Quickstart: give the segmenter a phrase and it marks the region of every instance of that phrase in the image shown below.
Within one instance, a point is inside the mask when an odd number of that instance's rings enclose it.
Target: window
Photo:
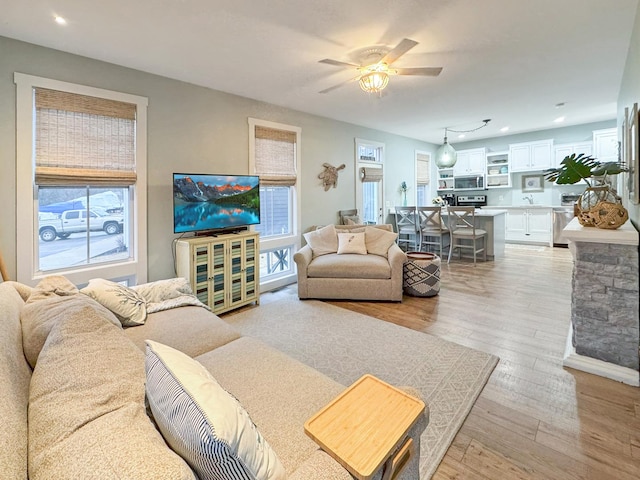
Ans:
[[[383,223],[383,210],[384,200],[383,196],[384,166],[384,144],[366,140],[356,139],[356,207],[360,213],[361,219],[365,224],[374,224]]]
[[[431,204],[429,187],[430,179],[430,154],[426,152],[416,151],[415,154],[416,176],[416,193],[417,197],[416,200],[418,206],[430,206]]]
[[[17,217],[18,246],[18,280],[31,285],[47,274],[65,275],[76,284],[86,283],[90,278],[101,277],[128,283],[146,282],[146,98],[15,73],[17,96]]]
[[[296,281],[293,254],[299,247],[300,207],[299,203],[300,193],[298,189],[300,128],[271,122],[249,119],[250,131],[250,170],[260,176],[260,207],[261,223],[254,228],[260,233],[260,269],[261,289],[266,291]]]

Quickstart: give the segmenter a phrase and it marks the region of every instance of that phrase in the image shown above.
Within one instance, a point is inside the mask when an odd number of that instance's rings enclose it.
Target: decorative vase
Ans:
[[[407,197],[406,192],[403,192],[403,206],[407,206]]]
[[[576,204],[576,215],[581,225],[589,227],[594,227],[606,229],[616,229],[623,225],[628,219],[628,213],[622,204],[622,200],[610,185],[605,184],[586,188]]]

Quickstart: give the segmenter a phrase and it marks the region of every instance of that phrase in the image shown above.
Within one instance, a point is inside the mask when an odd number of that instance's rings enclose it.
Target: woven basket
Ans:
[[[407,252],[407,257],[408,261],[404,264],[403,283],[404,292],[408,295],[422,297],[429,297],[437,295],[440,290],[440,277],[441,261],[440,257],[434,254],[425,252]]]
[[[604,229],[616,229],[623,225],[629,218],[627,210],[619,203],[601,201],[594,206],[587,210],[583,210],[578,207],[578,212],[577,217],[580,224],[584,226],[593,226]]]
[[[575,213],[581,225],[589,227],[594,227],[606,229],[617,229],[628,220],[628,212],[622,205],[622,201],[610,184],[600,184],[595,186],[589,187],[582,193],[575,206]]]

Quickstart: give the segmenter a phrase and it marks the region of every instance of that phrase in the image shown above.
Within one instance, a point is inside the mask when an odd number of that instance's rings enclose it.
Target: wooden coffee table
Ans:
[[[305,432],[353,475],[360,480],[369,480],[385,464],[383,479],[395,478],[413,455],[413,443],[411,438],[407,437],[408,432],[425,410],[425,404],[420,400],[390,385],[371,375],[364,375],[332,401],[313,416],[305,424]]]

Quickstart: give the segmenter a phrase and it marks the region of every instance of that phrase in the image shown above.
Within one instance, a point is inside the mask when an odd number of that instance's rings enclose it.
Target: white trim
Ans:
[[[354,164],[355,168],[354,175],[354,194],[355,196],[354,201],[355,207],[358,211],[361,218],[364,218],[363,195],[363,185],[360,176],[360,168],[365,167],[378,168],[382,169],[383,174],[383,178],[378,187],[378,192],[380,200],[378,223],[385,223],[385,217],[384,213],[386,208],[385,195],[385,172],[384,167],[385,163],[386,147],[385,143],[367,140],[358,138],[354,138]],[[376,161],[360,160],[359,151],[359,146],[369,146],[380,150],[380,161]]]
[[[39,87],[137,104],[136,133],[136,170],[138,179],[135,186],[131,188],[130,213],[133,217],[132,247],[133,259],[126,261],[109,264],[92,265],[73,269],[65,269],[62,273],[75,284],[85,284],[92,278],[99,277],[115,279],[134,276],[137,283],[147,282],[147,204],[146,199],[147,151],[147,113],[148,99],[144,97],[39,77],[15,72],[14,79],[16,86],[16,221],[17,280],[23,283],[33,285],[41,278],[47,275],[37,271],[38,260],[36,256],[36,235],[38,220],[36,189],[34,183],[34,123],[33,119],[34,105],[33,89]]]
[[[301,127],[263,120],[248,117],[249,133],[249,152],[248,171],[254,175],[256,174],[255,165],[255,127],[258,126],[275,129],[294,132],[296,133],[296,156],[295,160],[296,176],[296,183],[292,189],[292,204],[293,208],[292,217],[292,231],[290,235],[274,237],[266,239],[260,238],[260,250],[270,250],[282,246],[292,246],[292,255],[300,248],[301,228],[301,180],[302,176],[301,169],[301,135],[302,131]],[[294,262],[291,274],[278,277],[260,284],[260,288],[262,292],[268,291],[283,286],[297,282],[297,273]]]
[[[636,387],[640,386],[640,372],[635,370],[608,362],[577,354],[575,349],[572,344],[573,328],[571,324],[570,327],[563,360],[563,366],[579,370],[621,382]]]

